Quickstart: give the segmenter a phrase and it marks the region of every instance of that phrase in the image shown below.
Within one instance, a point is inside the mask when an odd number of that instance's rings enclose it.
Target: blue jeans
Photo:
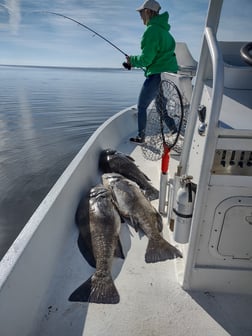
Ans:
[[[140,137],[145,137],[145,133],[147,120],[147,109],[150,104],[152,101],[157,95],[159,88],[159,87],[161,80],[161,74],[154,74],[147,77],[144,82],[138,99],[138,133]],[[173,119],[168,116],[168,114],[166,114],[166,116],[165,121],[167,125],[171,130],[176,129],[176,127]]]

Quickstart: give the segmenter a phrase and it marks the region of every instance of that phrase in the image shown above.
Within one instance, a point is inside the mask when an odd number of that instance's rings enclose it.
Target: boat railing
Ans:
[[[222,101],[224,82],[224,64],[221,49],[216,36],[221,12],[223,0],[212,0],[210,3],[204,32],[199,65],[197,70],[196,79],[191,102],[188,122],[185,134],[186,142],[185,140],[180,162],[180,170],[182,175],[186,173],[188,159],[192,142],[195,124],[198,116],[197,112],[201,99],[205,80],[207,79],[209,58],[212,64],[213,86],[211,103],[210,116],[208,127],[208,137],[214,140],[220,112]],[[208,141],[208,146],[212,146],[212,141]],[[212,158],[208,158],[209,163],[211,159]],[[207,149],[205,151],[207,154]]]

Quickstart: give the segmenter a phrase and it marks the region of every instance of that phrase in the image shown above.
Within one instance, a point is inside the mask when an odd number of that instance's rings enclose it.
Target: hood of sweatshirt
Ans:
[[[170,24],[168,23],[169,17],[168,11],[163,13],[158,15],[151,18],[147,25],[147,26],[154,25],[158,25],[167,31],[171,30],[170,29]]]

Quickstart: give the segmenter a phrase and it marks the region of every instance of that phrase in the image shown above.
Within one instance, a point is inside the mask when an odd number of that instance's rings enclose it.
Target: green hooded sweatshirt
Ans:
[[[147,25],[147,27],[142,37],[141,43],[141,47],[142,53],[138,56],[131,56],[130,58],[131,66],[139,68],[145,68],[145,76],[147,76],[163,72],[170,72],[177,73],[178,67],[175,52],[174,52],[176,43],[173,37],[169,32],[170,28],[168,21],[169,15],[167,11],[162,14],[158,15],[151,18]]]

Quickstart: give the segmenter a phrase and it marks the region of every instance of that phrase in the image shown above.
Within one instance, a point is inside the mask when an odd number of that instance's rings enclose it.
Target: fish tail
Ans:
[[[95,274],[73,292],[69,298],[69,301],[85,302],[89,302],[101,304],[101,303],[106,304],[115,304],[119,302],[120,298],[118,292],[116,288],[113,280],[111,276],[99,277]]]
[[[107,275],[103,277],[98,276],[94,275],[92,279],[92,287],[91,292],[89,298],[89,302],[98,303],[111,304],[115,304],[119,302],[120,298],[111,275]]]
[[[160,235],[159,239],[149,239],[149,240],[146,251],[145,258],[146,263],[155,263],[160,261],[164,261],[169,259],[173,259],[179,257],[183,258],[182,257],[182,253],[175,247],[169,243],[162,237]]]
[[[89,279],[80,286],[70,295],[69,300],[69,301],[74,302],[88,302],[92,287],[92,277],[89,278]]]

